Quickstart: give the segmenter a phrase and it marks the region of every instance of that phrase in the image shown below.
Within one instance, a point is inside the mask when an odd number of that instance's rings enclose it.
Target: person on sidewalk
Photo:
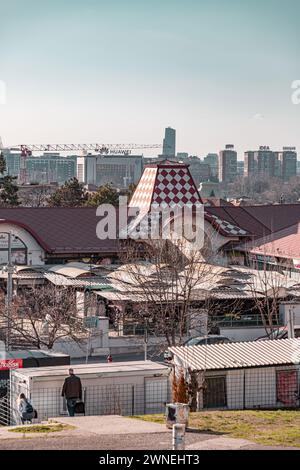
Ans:
[[[107,361],[108,363],[112,363],[113,360],[111,355],[109,354],[107,357]]]
[[[26,397],[24,393],[19,394],[18,403],[18,409],[20,417],[22,424],[24,424],[27,422],[32,423],[32,418],[33,420],[35,416],[35,412],[33,407],[30,402]]]
[[[69,376],[65,379],[64,384],[62,390],[62,396],[66,398],[67,404],[68,413],[70,417],[74,417],[76,404],[78,400],[82,400],[82,386],[80,378],[74,374],[74,370],[70,368],[69,371]]]

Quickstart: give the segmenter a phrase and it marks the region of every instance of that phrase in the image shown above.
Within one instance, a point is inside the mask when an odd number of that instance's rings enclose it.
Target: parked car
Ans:
[[[183,346],[187,346],[187,347],[199,345],[207,345],[223,343],[230,343],[231,341],[230,339],[224,336],[220,335],[206,335],[208,336],[203,336],[195,337],[188,339],[185,343],[184,341]],[[164,361],[168,361],[172,360],[172,353],[168,350],[167,349],[164,353]]]
[[[284,339],[288,338],[288,330],[287,326],[283,326],[285,327],[280,327],[274,331],[272,338],[270,336],[266,335],[256,338],[255,341],[263,341],[273,339]],[[294,331],[295,338],[300,338],[300,326],[296,325],[298,326],[295,326]]]

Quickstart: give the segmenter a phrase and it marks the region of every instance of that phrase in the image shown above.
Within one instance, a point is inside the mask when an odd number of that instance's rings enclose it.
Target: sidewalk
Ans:
[[[113,415],[111,416],[61,417],[51,420],[59,423],[73,425],[75,429],[69,429],[59,432],[47,433],[15,433],[9,432],[9,427],[0,428],[0,449],[52,450],[131,450],[172,450],[172,432],[165,425]],[[185,434],[186,450],[254,450],[259,449],[264,450],[295,449],[297,448],[270,447],[260,445],[244,439],[236,439],[222,435],[208,434],[190,431]]]

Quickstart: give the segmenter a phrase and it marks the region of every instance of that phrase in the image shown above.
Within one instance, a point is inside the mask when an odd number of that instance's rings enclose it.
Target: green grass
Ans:
[[[253,411],[249,410],[247,411],[210,411],[194,413],[190,413],[189,427],[204,433],[221,434],[227,435],[231,437],[247,439],[254,442],[265,445],[273,446],[277,445],[284,446],[300,447],[300,410]],[[155,415],[135,416],[134,418],[140,419],[157,423],[164,423],[165,419],[164,415]]]
[[[57,423],[55,424],[49,424],[35,425],[21,426],[7,430],[10,432],[21,433],[45,433],[60,432],[62,431],[75,429],[75,427],[74,426]]]

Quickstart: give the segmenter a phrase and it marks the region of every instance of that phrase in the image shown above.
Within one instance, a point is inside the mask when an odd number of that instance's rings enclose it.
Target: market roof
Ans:
[[[113,374],[130,373],[132,374],[140,372],[151,372],[162,373],[165,371],[169,370],[168,366],[150,361],[131,361],[127,362],[98,363],[88,364],[82,364],[58,366],[54,366],[34,368],[29,368],[19,369],[15,371],[18,375],[29,377],[50,377],[59,376],[57,377],[67,376],[70,368],[73,368],[75,374],[81,377],[85,375],[89,375],[96,374],[97,376],[101,376],[101,374]]]
[[[194,371],[234,369],[281,365],[291,365],[300,363],[300,339],[283,339],[281,340],[275,340],[259,341],[230,343],[209,345],[172,347],[168,349],[174,354],[174,362],[185,367],[189,367]]]

